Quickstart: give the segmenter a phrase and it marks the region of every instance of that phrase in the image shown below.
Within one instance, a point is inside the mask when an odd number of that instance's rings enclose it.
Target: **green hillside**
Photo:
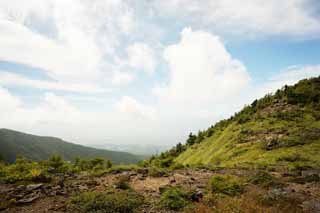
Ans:
[[[305,168],[320,168],[320,77],[311,79],[303,80],[293,86],[286,86],[279,90],[274,94],[270,94],[259,100],[255,100],[251,105],[247,106],[242,110],[230,118],[219,122],[205,131],[199,131],[197,135],[190,134],[188,139],[185,145],[179,144],[174,148],[166,153],[164,153],[158,158],[163,159],[174,156],[174,162],[179,164],[190,165],[196,165],[201,164],[213,166],[230,167],[244,167],[248,168],[263,167],[270,167],[294,169]]]
[[[43,160],[48,159],[49,156],[53,154],[58,154],[62,156],[65,160],[73,161],[77,156],[84,158],[103,157],[109,159],[115,163],[135,163],[142,159],[141,157],[128,153],[124,152],[120,152],[98,149],[88,147],[66,142],[58,138],[37,136],[6,129],[0,129],[0,155],[8,162],[14,162],[17,155],[21,155],[29,159],[34,160]]]

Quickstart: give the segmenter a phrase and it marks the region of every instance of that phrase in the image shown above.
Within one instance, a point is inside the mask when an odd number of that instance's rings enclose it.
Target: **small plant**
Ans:
[[[150,167],[148,171],[149,176],[156,177],[162,177],[168,174],[168,170],[163,168],[154,167]]]
[[[130,178],[129,176],[121,176],[117,182],[116,181],[115,186],[118,190],[119,189],[125,190],[130,189],[130,186],[128,182],[129,182]]]
[[[168,209],[176,211],[180,210],[187,206],[189,202],[188,199],[188,195],[182,188],[176,187],[170,187],[163,192],[161,196],[160,205],[161,206]]]
[[[293,179],[292,182],[299,183],[299,184],[303,184],[313,182],[320,182],[320,176],[317,174],[311,174],[313,175],[309,175],[304,177],[298,177]]]
[[[249,178],[249,182],[253,184],[259,185],[263,187],[267,187],[280,185],[279,181],[271,175],[270,174],[266,172],[261,171]]]
[[[71,212],[92,213],[131,213],[133,212],[144,203],[144,198],[139,194],[133,191],[129,190],[130,191],[124,191],[102,192],[86,192],[76,195],[72,196],[69,207]]]
[[[214,193],[220,193],[232,196],[236,195],[242,192],[243,190],[243,184],[239,183],[241,182],[238,178],[231,176],[213,176],[210,182],[209,189]]]

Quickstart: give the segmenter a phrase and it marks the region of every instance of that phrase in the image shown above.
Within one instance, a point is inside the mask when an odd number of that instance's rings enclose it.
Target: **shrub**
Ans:
[[[46,176],[46,172],[47,168],[37,162],[31,162],[26,159],[22,157],[18,157],[15,163],[8,165],[3,165],[0,174],[1,172],[0,178],[6,182],[10,183],[14,183],[18,181],[28,180],[27,181],[33,180],[37,181],[38,180],[42,180],[47,179]]]
[[[209,189],[214,193],[220,193],[233,196],[234,195],[241,193],[243,190],[243,186],[238,178],[231,176],[213,176],[210,182]]]
[[[150,167],[148,171],[149,176],[156,177],[162,177],[168,174],[168,170],[163,168],[154,167]]]
[[[167,168],[171,166],[173,162],[173,158],[171,157],[164,159],[160,161],[160,167],[165,168]]]
[[[78,170],[83,171],[92,171],[90,170],[97,171],[111,168],[112,167],[112,163],[110,160],[106,160],[103,158],[98,157],[93,159],[80,159],[78,156],[75,160],[75,165],[74,165]]]
[[[320,176],[317,174],[311,174],[313,175],[309,175],[304,177],[298,177],[291,180],[291,181],[296,183],[303,184],[313,182],[320,182]]]
[[[186,192],[182,189],[178,187],[170,187],[163,192],[161,196],[160,205],[161,206],[168,209],[177,211],[182,209],[188,205],[188,196]]]
[[[55,154],[51,156],[50,157],[46,162],[47,166],[49,167],[49,171],[52,173],[63,173],[68,171],[71,165],[68,165],[63,159],[60,155]]]
[[[144,197],[135,192],[130,190],[128,191],[101,192],[86,192],[76,195],[72,196],[70,202],[70,211],[72,212],[95,213],[129,213],[133,212],[140,206],[144,203]]]
[[[270,174],[266,172],[261,171],[257,173],[249,178],[249,182],[253,184],[262,186],[263,187],[268,187],[273,186],[280,185],[279,181],[271,175]]]
[[[128,182],[129,182],[130,178],[131,177],[127,176],[123,175],[125,176],[121,176],[117,182],[116,181],[115,186],[118,190],[119,189],[125,190],[130,189],[130,186]]]

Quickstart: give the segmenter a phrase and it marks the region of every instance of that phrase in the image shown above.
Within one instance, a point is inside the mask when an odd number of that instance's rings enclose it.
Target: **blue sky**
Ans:
[[[119,0],[31,0],[23,4],[18,0],[2,0],[0,4],[0,127],[20,130],[36,134],[57,136],[77,143],[92,144],[104,143],[105,138],[114,143],[123,143],[174,144],[185,139],[189,132],[206,128],[220,119],[229,116],[253,100],[286,84],[293,84],[301,79],[320,75],[320,4],[313,0],[270,1],[252,0],[235,2],[231,0],[202,1],[180,0],[165,1],[161,0],[141,1]]]

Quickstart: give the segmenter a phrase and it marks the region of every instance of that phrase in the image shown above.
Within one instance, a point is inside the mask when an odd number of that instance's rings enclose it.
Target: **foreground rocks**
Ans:
[[[154,177],[148,175],[148,169],[140,169],[136,171],[122,171],[111,174],[105,174],[100,177],[94,177],[86,175],[81,175],[61,178],[57,178],[55,182],[48,183],[0,184],[0,197],[3,201],[0,210],[7,212],[68,212],[68,201],[72,194],[87,191],[98,191],[102,192],[109,188],[116,188],[118,191],[127,186],[118,185],[120,180],[138,193],[144,196],[149,202],[142,207],[141,212],[168,212],[165,210],[160,210],[156,208],[162,193],[169,187],[177,186],[194,191],[191,198],[194,203],[195,208],[208,209],[203,212],[210,212],[217,208],[224,208],[231,200],[236,199],[236,203],[243,202],[241,205],[249,205],[247,199],[254,200],[255,205],[262,205],[258,207],[249,207],[252,208],[260,208],[264,211],[257,212],[288,212],[294,207],[294,212],[320,212],[320,184],[317,180],[318,175],[318,171],[313,170],[293,173],[286,172],[280,173],[274,172],[272,175],[279,178],[284,183],[273,187],[264,187],[247,184],[242,194],[238,196],[232,197],[227,196],[219,198],[212,203],[208,202],[208,184],[212,176],[217,175],[233,175],[245,179],[257,173],[256,171],[233,169],[219,169],[215,170],[203,169],[183,169],[172,172],[164,176]]]

